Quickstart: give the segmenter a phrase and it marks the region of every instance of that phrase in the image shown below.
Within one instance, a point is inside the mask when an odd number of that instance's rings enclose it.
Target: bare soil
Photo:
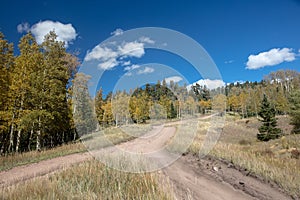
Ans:
[[[186,155],[181,157],[168,167],[162,168],[160,172],[168,179],[169,179],[173,189],[175,199],[187,199],[222,200],[237,200],[246,199],[277,200],[292,199],[280,191],[279,187],[273,184],[267,183],[244,170],[236,167],[229,163],[208,157],[201,159],[194,155]],[[26,180],[35,178],[67,168],[73,165],[93,158],[90,153],[79,153],[47,160],[32,164],[16,167],[6,171],[0,172],[0,187],[4,187],[22,182]],[[140,138],[120,144],[118,147],[127,151],[137,151],[145,153],[150,152],[163,147],[169,141],[176,131],[175,127],[156,127],[156,129]]]
[[[236,167],[231,163],[209,157],[201,159],[197,156],[189,154],[177,160],[174,164],[163,170],[164,174],[169,177],[174,187],[175,194],[177,199],[216,199],[229,200],[248,199],[271,200],[280,200],[293,199],[284,193],[276,184],[267,182],[243,169]]]

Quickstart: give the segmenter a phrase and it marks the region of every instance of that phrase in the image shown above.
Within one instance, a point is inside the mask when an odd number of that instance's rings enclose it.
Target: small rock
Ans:
[[[214,171],[218,172],[219,168],[215,166],[213,168]]]

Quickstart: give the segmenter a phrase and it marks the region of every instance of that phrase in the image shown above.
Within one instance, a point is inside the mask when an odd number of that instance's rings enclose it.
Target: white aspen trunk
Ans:
[[[14,126],[14,120],[15,114],[13,114],[12,119],[12,123],[10,133],[9,145],[8,150],[10,152],[12,152],[13,147],[14,143],[13,140]]]
[[[115,126],[118,127],[118,114],[116,114],[115,117]]]
[[[36,139],[37,139],[36,144],[36,150],[39,151],[40,151],[40,143],[41,129],[41,120],[39,115],[38,122],[38,127]]]
[[[20,139],[22,130],[20,129],[22,128],[19,128],[17,136],[16,151],[17,153],[19,151]],[[24,99],[22,96],[20,108],[20,112],[22,112],[23,108],[23,104],[24,100],[22,99]]]
[[[18,130],[17,139],[16,148],[16,152],[20,151],[19,150],[20,141],[21,133],[21,129]]]
[[[73,141],[77,140],[76,139],[76,130],[74,128]]]
[[[34,130],[33,131],[34,124],[34,122],[30,132],[29,141],[28,146],[28,150],[31,151],[31,145],[32,137]]]

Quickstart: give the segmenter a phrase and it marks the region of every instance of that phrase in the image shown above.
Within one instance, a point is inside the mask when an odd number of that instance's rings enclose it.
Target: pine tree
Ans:
[[[170,115],[168,117],[172,119],[176,118],[177,114],[177,111],[176,110],[173,102],[171,102],[170,107]]]
[[[266,95],[265,94],[261,103],[261,108],[258,114],[262,119],[262,123],[263,123],[261,127],[259,127],[259,134],[257,134],[257,138],[262,141],[267,141],[271,139],[275,139],[280,137],[281,135],[281,130],[275,126],[277,126],[277,119],[275,118],[275,114],[276,112],[274,108],[270,103]]]
[[[104,105],[103,94],[102,88],[100,88],[97,92],[95,99],[95,110],[97,117],[98,124],[103,127],[104,124],[103,119],[104,111],[102,107]]]
[[[82,73],[77,73],[73,81],[73,86],[72,84],[73,92],[72,102],[73,104],[73,116],[76,129],[80,136],[81,136],[85,134],[90,133],[95,130],[96,130],[97,122],[95,114],[94,116],[94,111],[92,107],[92,103],[91,99],[89,95],[88,88],[87,84],[90,77]]]
[[[294,126],[292,132],[296,134],[300,134],[300,91],[298,90],[299,91],[294,91],[289,98],[290,107],[290,111],[291,121],[290,123]]]

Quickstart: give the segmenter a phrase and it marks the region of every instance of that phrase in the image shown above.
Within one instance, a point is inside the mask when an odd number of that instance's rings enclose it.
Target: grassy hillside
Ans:
[[[222,133],[217,144],[210,153],[211,156],[224,159],[232,163],[237,166],[247,169],[251,174],[260,176],[267,181],[271,181],[277,184],[289,194],[296,198],[300,198],[300,158],[299,154],[300,146],[300,135],[293,135],[289,134],[292,128],[289,124],[289,118],[280,115],[278,122],[280,127],[286,135],[280,139],[272,140],[268,142],[261,142],[256,140],[257,129],[260,125],[260,123],[256,118],[244,119],[243,120],[232,117],[228,117]],[[209,121],[198,123],[199,130],[195,141],[189,149],[190,152],[198,154],[206,134],[207,129],[210,123]]]

